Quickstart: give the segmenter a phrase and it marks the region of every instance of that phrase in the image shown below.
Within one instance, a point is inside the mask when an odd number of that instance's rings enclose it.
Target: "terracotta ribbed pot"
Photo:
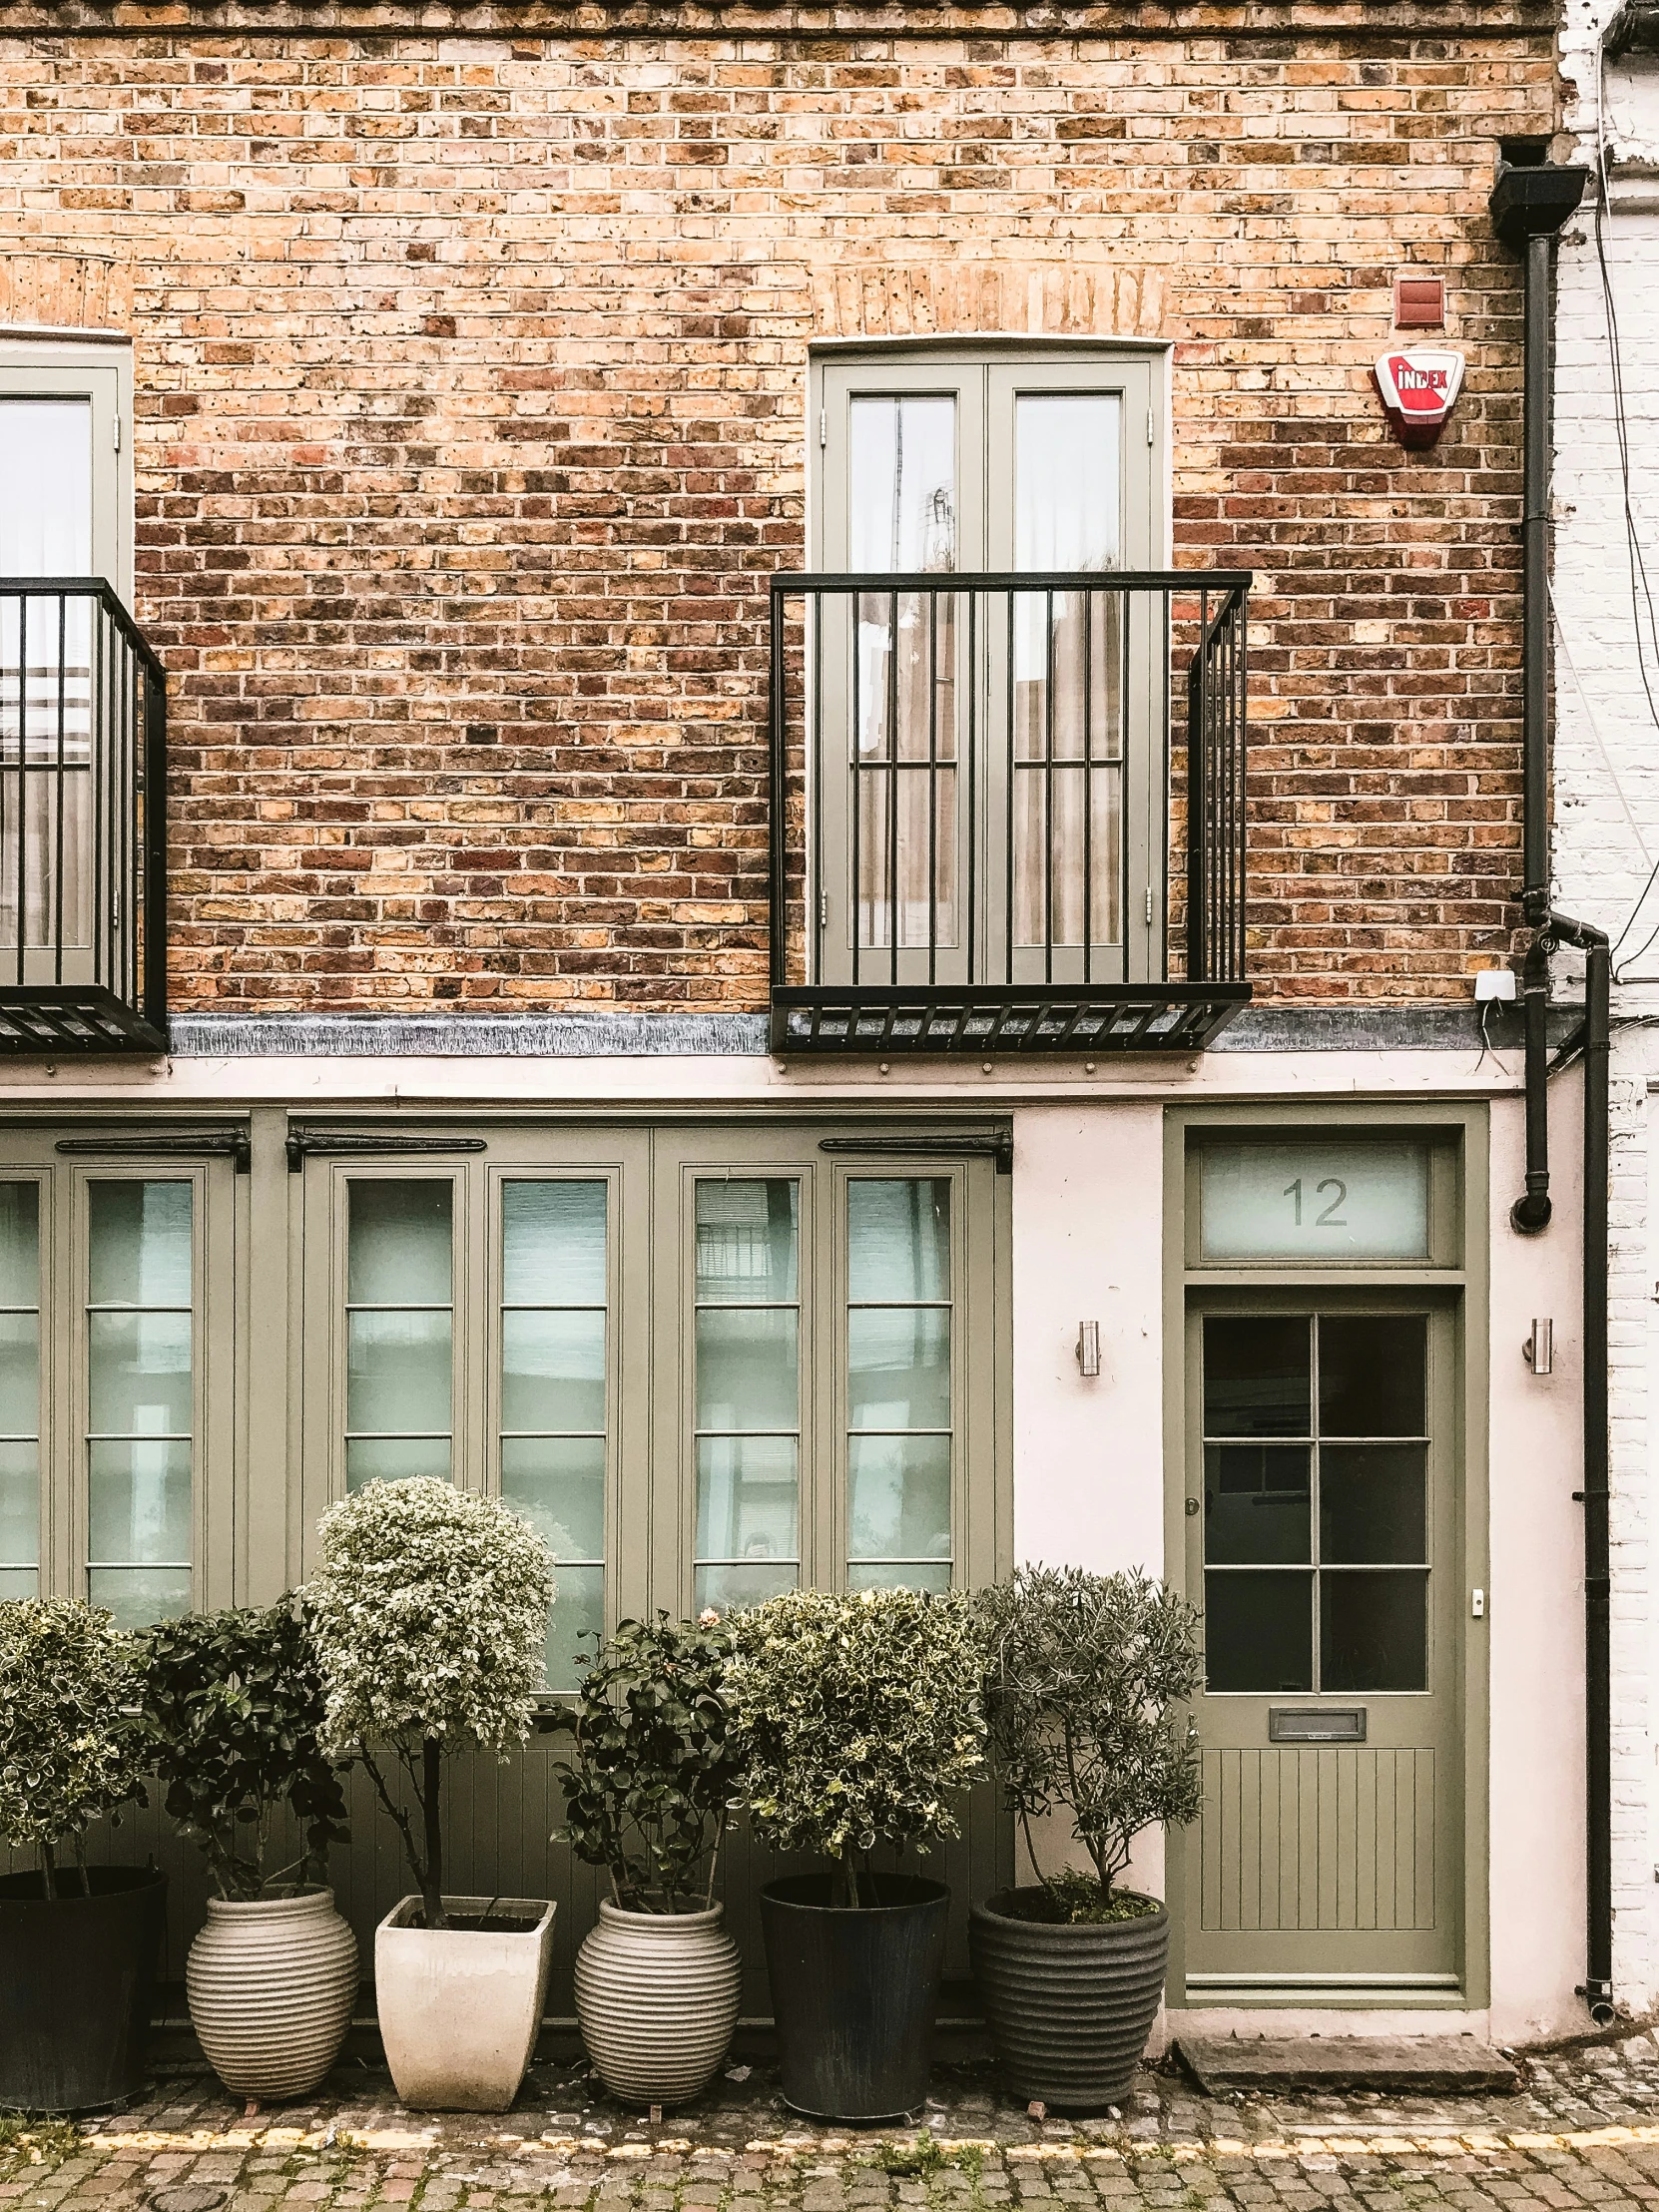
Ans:
[[[208,1901],[208,1922],[192,1943],[185,1972],[191,2020],[207,2058],[229,2091],[247,2097],[275,2100],[304,2095],[318,2086],[333,2064],[348,2026],[358,1985],[358,1947],[327,1887],[309,1887],[287,1896],[245,1902]]]
[[[1003,1892],[972,1907],[969,1919],[969,1955],[1007,2089],[1021,2100],[1039,2099],[1061,2111],[1094,2113],[1125,2104],[1163,1992],[1169,1941],[1169,1917],[1162,1903],[1133,1920],[1095,1925],[1061,1925],[1023,1919],[1012,1910],[1015,1899],[1032,1892]]]
[[[723,1908],[681,1915],[628,1912],[601,1901],[598,1923],[581,1945],[575,1964],[575,1998],[584,2044],[607,2089],[620,2100],[641,2104],[676,2104],[694,2098],[708,2084],[726,2056],[739,2011],[741,1963],[738,1945],[723,1924]]]

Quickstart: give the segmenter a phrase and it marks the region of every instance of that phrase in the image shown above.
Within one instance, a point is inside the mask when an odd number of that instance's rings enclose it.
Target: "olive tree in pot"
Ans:
[[[142,1735],[131,1716],[138,1703],[141,1677],[136,1644],[115,1629],[110,1613],[78,1601],[52,1598],[0,1603],[0,1844],[38,1854],[39,1870],[0,1876],[0,2109],[74,2111],[116,2104],[141,2089],[157,1957],[164,1920],[165,1876],[153,1867],[89,1866],[85,1832],[93,1822],[145,1797]]]
[[[986,1703],[992,1759],[1007,1805],[1019,1822],[1036,1883],[992,1896],[970,1910],[970,1954],[1002,2070],[1015,2094],[1079,2112],[1097,2112],[1123,2103],[1157,2012],[1167,1963],[1169,1924],[1165,1905],[1120,1886],[1136,1835],[1152,1824],[1186,1824],[1198,1815],[1202,1787],[1193,1725],[1182,1711],[1200,1679],[1199,1614],[1176,1593],[1136,1572],[1100,1575],[1031,1565],[978,1597],[986,1651]],[[1089,1871],[1041,1869],[1032,1822],[1051,1813],[1066,1816],[1091,1865]]]
[[[785,2099],[806,2114],[855,2120],[886,2118],[914,2110],[926,2093],[949,1895],[936,1881],[874,1869],[870,1856],[880,1846],[903,1848],[957,1832],[951,1798],[982,1772],[981,1650],[966,1596],[885,1590],[851,1593],[793,1591],[735,1617],[725,1688],[744,1758],[743,1794],[755,1832],[784,1851],[811,1853],[830,1863],[824,1872],[775,1880],[763,1889],[761,1905]]]
[[[505,2110],[517,2092],[540,2026],[550,1958],[554,1905],[546,1900],[450,1895],[444,1889],[443,1777],[446,1760],[457,1751],[482,1750],[504,1760],[528,1735],[544,1673],[545,1637],[553,1587],[550,1554],[527,1524],[498,1501],[433,1478],[370,1482],[329,1510],[320,1521],[321,1564],[304,1594],[324,1697],[323,1751],[332,1758],[357,1757],[401,1839],[416,1888],[379,1925],[374,1942],[377,2019],[393,2081],[404,2104],[424,2109]],[[401,1767],[407,1796],[391,1786]]]
[[[320,1750],[323,1694],[301,1613],[291,1599],[266,1610],[228,1610],[182,1617],[149,1631],[144,1688],[144,1727],[168,1814],[204,1855],[215,1892],[187,1959],[186,1981],[191,2017],[204,2052],[228,2089],[256,2101],[304,2095],[325,2077],[343,2041],[358,1983],[357,1945],[325,1883],[327,1847],[345,1837],[343,1794],[336,1769]],[[303,1847],[291,1862],[268,1872],[274,1820],[285,1808]]]
[[[608,2090],[627,2102],[670,2105],[699,2095],[726,2056],[738,2013],[741,1979],[740,1953],[714,1898],[715,1873],[737,1776],[722,1685],[732,1639],[711,1612],[695,1624],[624,1622],[599,1651],[564,1722],[575,1739],[571,1756],[556,1768],[566,1799],[566,1822],[559,1835],[583,1862],[608,1870],[612,1894],[576,1956],[574,1993],[584,2043]]]

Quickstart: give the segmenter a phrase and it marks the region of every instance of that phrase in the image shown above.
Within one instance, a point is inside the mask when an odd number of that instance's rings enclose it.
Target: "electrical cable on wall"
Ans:
[[[1659,625],[1638,532],[1632,494],[1629,433],[1622,352],[1611,274],[1606,251],[1605,218],[1610,189],[1608,159],[1604,45],[1598,42],[1596,53],[1596,105],[1595,122],[1597,187],[1592,228],[1603,300],[1627,553],[1631,610],[1639,674],[1650,719],[1659,734],[1659,705],[1648,663],[1648,644],[1659,669]],[[1625,970],[1641,960],[1659,936],[1659,918],[1634,950],[1626,950],[1627,942],[1659,880],[1659,861],[1652,861],[1643,886],[1613,944],[1614,974],[1622,982]],[[1584,699],[1591,730],[1634,828],[1636,822],[1623,788],[1608,759]],[[1566,648],[1557,610],[1555,627]],[[1638,846],[1646,860],[1645,843],[1638,834]],[[1568,665],[1577,686],[1577,676],[1568,653]]]

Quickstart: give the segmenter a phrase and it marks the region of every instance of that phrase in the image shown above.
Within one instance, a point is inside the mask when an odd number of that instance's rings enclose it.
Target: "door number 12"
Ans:
[[[1347,1185],[1342,1180],[1333,1177],[1322,1180],[1315,1188],[1315,1202],[1330,1193],[1335,1194],[1313,1220],[1313,1227],[1344,1227],[1349,1226],[1339,1210],[1347,1199]],[[1304,1220],[1304,1181],[1299,1177],[1286,1188],[1282,1195],[1294,1200],[1295,1226],[1302,1227]]]

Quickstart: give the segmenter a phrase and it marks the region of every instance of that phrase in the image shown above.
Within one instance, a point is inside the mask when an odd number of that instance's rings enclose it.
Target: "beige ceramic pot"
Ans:
[[[555,1906],[550,1901],[444,1896],[446,1915],[525,1923],[521,1928],[426,1929],[420,1925],[421,1899],[406,1896],[378,1927],[375,1941],[376,2010],[385,2054],[400,2101],[415,2110],[500,2111],[510,2107],[528,2065],[541,2023],[551,1955]]]
[[[305,2095],[319,2084],[332,2066],[348,2026],[358,1985],[358,1951],[350,1929],[335,1911],[332,1890],[314,1886],[287,1896],[247,1902],[208,1901],[208,1921],[191,1945],[185,1972],[191,2019],[206,2056],[226,2087],[237,2095],[270,2101]]]
[[[575,1969],[576,2004],[584,2043],[609,2092],[627,2103],[671,2105],[695,2097],[710,2081],[728,2051],[739,2008],[741,1965],[738,1945],[723,1924],[723,1907],[682,1916],[627,1912],[601,1901],[598,1923],[579,1949]]]

